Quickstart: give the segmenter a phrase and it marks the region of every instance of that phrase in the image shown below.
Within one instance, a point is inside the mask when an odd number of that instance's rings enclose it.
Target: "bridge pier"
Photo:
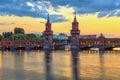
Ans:
[[[2,50],[10,50],[10,46],[2,46]]]
[[[111,50],[113,50],[113,47],[99,47],[99,51]]]
[[[30,49],[30,47],[26,47],[25,50],[29,51]]]
[[[90,50],[91,47],[80,47],[80,50]]]
[[[105,50],[113,50],[113,47],[106,47]]]
[[[99,47],[99,51],[104,51],[106,49],[103,47]]]
[[[1,50],[5,50],[5,46],[2,46]]]
[[[14,46],[10,46],[10,50],[12,51],[15,50]]]

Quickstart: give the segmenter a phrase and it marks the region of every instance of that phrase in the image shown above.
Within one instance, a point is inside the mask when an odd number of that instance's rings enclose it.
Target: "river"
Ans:
[[[69,52],[63,51],[54,51],[50,52],[46,51],[47,52],[39,51],[29,51],[31,52],[23,51],[13,51],[15,52],[7,51],[3,51],[5,52],[0,51],[0,80],[120,80],[120,51],[107,51],[103,52],[95,51],[86,51],[76,52],[76,51],[71,53],[69,50]]]

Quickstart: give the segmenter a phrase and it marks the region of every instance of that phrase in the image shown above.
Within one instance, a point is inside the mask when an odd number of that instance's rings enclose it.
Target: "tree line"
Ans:
[[[40,39],[40,40],[44,39],[44,36],[42,35],[38,37],[34,34],[33,33],[27,34],[25,34],[25,32],[23,28],[14,28],[14,33],[12,32],[3,32],[1,36],[0,34],[0,39],[1,41],[4,36],[4,39],[13,39],[13,38],[18,40],[29,39]]]

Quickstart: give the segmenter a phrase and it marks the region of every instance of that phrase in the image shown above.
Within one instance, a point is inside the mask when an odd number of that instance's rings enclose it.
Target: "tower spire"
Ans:
[[[73,14],[75,15],[74,18],[74,22],[77,22],[76,16],[76,12]]]
[[[49,16],[49,15],[48,13],[47,23],[50,23]]]
[[[49,15],[48,13],[47,21],[45,25],[45,31],[42,33],[45,35],[52,35],[53,33],[53,31],[51,29],[51,24],[49,19]]]

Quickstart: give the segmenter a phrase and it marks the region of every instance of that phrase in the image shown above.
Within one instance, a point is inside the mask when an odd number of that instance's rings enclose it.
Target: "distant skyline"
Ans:
[[[120,0],[78,0],[0,0],[0,32],[7,31],[14,31],[12,30],[16,27],[19,27],[24,28],[27,33],[36,32],[43,32],[45,29],[45,25],[48,12],[50,15],[50,20],[52,24],[52,29],[56,34],[57,32],[59,33],[61,32],[70,33],[71,28],[74,15],[73,13],[76,12],[77,14],[77,20],[79,23],[79,29],[81,30],[81,34],[98,34],[102,33],[108,35],[116,37],[120,37]]]

